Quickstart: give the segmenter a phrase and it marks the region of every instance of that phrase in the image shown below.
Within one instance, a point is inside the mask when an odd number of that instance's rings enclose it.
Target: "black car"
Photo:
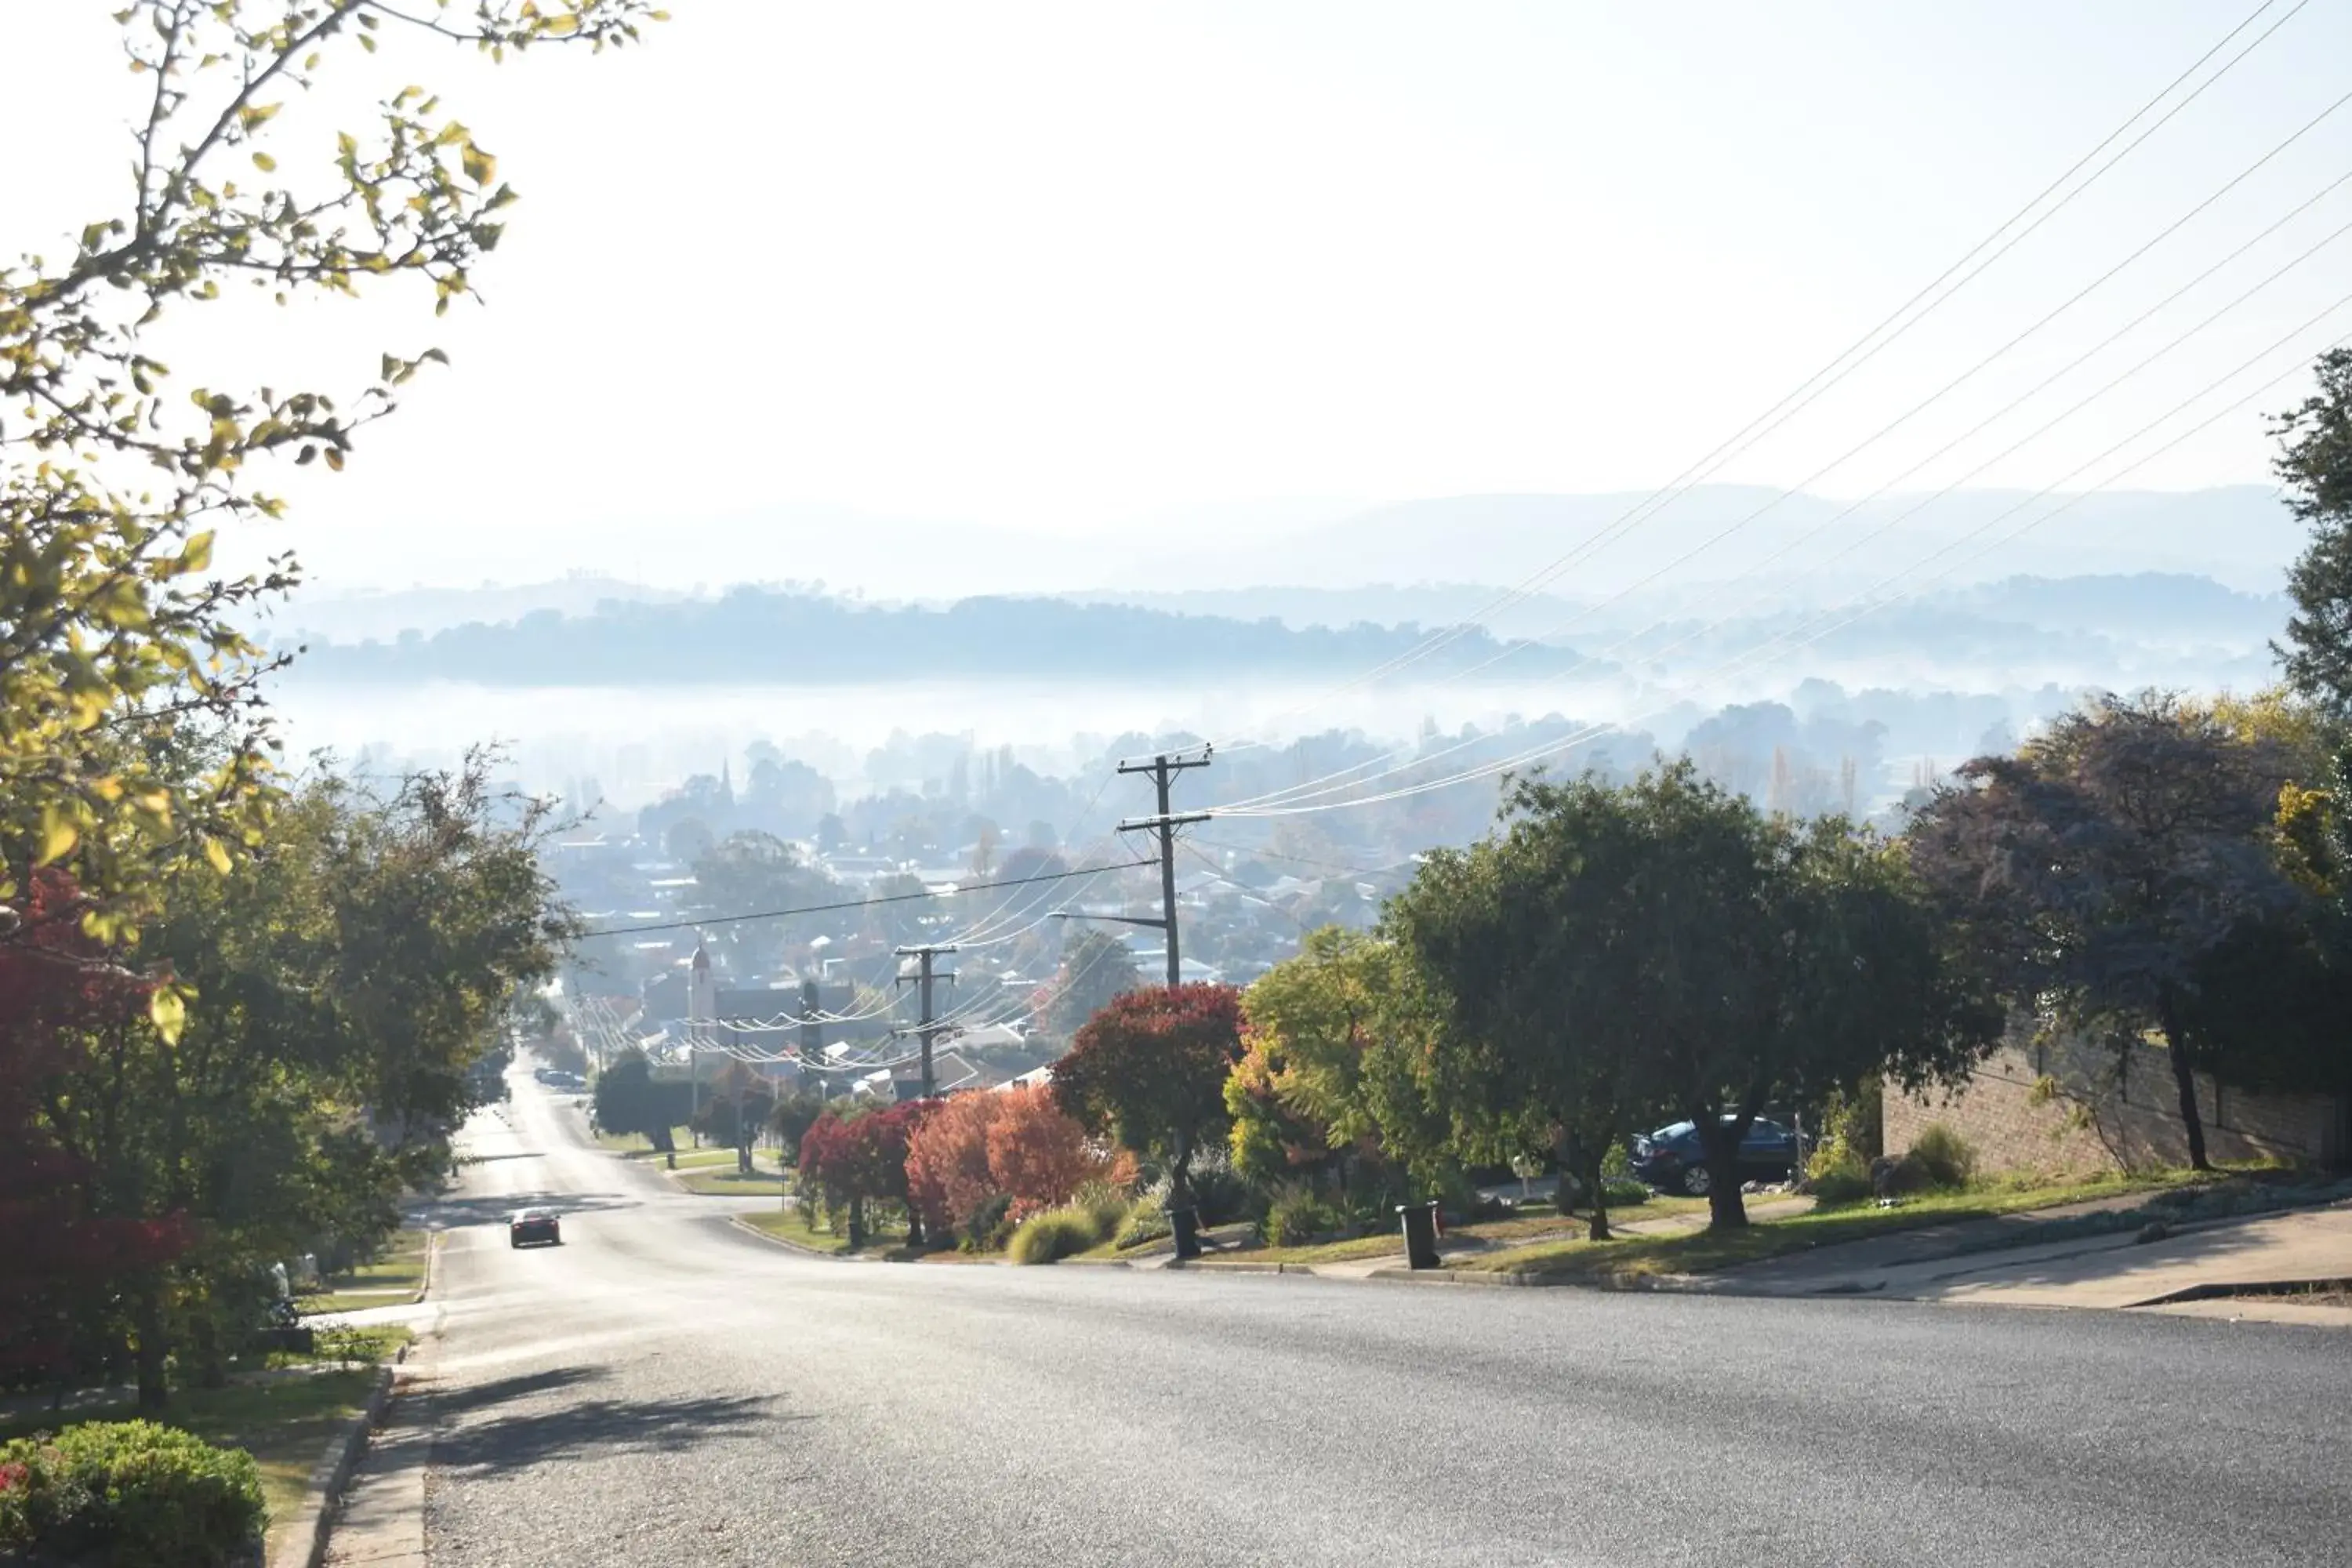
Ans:
[[[526,1208],[510,1215],[509,1227],[510,1247],[520,1247],[527,1244],[562,1245],[559,1218],[553,1211],[541,1208]]]
[[[1685,1121],[1633,1139],[1632,1164],[1634,1175],[1648,1184],[1673,1193],[1704,1196],[1713,1184],[1695,1123]],[[1739,1176],[1742,1181],[1777,1181],[1788,1178],[1797,1163],[1796,1135],[1780,1123],[1759,1117],[1752,1123],[1739,1148]]]

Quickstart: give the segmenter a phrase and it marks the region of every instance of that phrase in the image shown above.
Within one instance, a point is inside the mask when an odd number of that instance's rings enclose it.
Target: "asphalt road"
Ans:
[[[434,1564],[1266,1563],[1919,1564],[2302,1564],[2352,1562],[2352,1344],[2331,1330],[1979,1308],[1444,1288],[1116,1270],[855,1264],[808,1258],[737,1231],[724,1215],[740,1204],[678,1195],[660,1175],[589,1147],[575,1112],[520,1079],[511,1105],[477,1121],[436,1285],[443,1322],[424,1363],[430,1392],[402,1401],[403,1421],[431,1430],[425,1537]],[[525,1200],[564,1211],[562,1248],[510,1250],[501,1215]]]

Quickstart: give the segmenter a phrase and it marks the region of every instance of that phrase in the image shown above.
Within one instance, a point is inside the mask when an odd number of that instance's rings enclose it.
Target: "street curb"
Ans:
[[[1074,1266],[1085,1268],[1104,1268],[1128,1269],[1134,1267],[1130,1259],[1125,1258],[1091,1258],[1070,1257],[1060,1259],[1055,1266]]]
[[[2285,1297],[2297,1290],[2343,1288],[2347,1282],[2342,1275],[2298,1280],[2263,1280],[2246,1282],[2210,1282],[2186,1287],[2177,1290],[2127,1304],[2122,1310],[2126,1310],[2231,1296],[2254,1295]]]
[[[410,1300],[410,1305],[420,1304],[427,1298],[432,1289],[443,1232],[436,1230],[427,1230],[425,1234],[425,1259],[420,1286]]]
[[[1315,1271],[1311,1266],[1300,1263],[1203,1259],[1172,1259],[1161,1267],[1170,1270],[1196,1270],[1204,1272],[1243,1274],[1288,1274],[1312,1275]]]
[[[771,1234],[747,1223],[741,1216],[730,1215],[727,1221],[732,1227],[769,1243],[787,1248],[805,1257],[835,1263],[874,1263],[882,1259],[821,1251],[787,1238]]]
[[[381,1422],[395,1384],[395,1365],[380,1365],[365,1405],[327,1445],[310,1477],[303,1500],[276,1550],[268,1555],[268,1568],[317,1568],[323,1563],[329,1544],[332,1513],[368,1444],[369,1434]],[[395,1363],[405,1361],[408,1346],[403,1345],[395,1354]]]

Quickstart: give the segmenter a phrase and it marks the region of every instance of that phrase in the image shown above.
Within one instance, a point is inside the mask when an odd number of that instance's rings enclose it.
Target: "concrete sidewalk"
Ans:
[[[2147,1306],[2233,1287],[2264,1287],[2352,1278],[2352,1205],[2203,1223],[2145,1244],[2131,1231],[1954,1255],[1961,1227],[1939,1227],[1941,1238],[1923,1230],[1725,1271],[1708,1281],[1709,1288],[1729,1293],[1782,1296],[1855,1295],[1969,1304],[2121,1309]]]

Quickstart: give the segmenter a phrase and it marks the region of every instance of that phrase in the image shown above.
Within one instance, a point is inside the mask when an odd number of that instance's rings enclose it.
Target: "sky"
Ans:
[[[302,475],[283,535],[327,586],[534,580],[592,569],[676,584],[828,575],[879,592],[939,592],[913,546],[946,527],[1002,553],[1045,549],[1126,563],[1160,544],[1219,551],[1243,583],[1253,539],[1384,501],[1459,494],[1647,490],[1673,480],[1966,253],[2243,18],[2254,0],[1990,0],[1941,6],[1844,3],[940,5],[669,0],[674,19],[618,56],[548,49],[501,68],[414,40],[343,65],[274,128],[283,167],[316,166],[373,95],[411,79],[440,88],[525,197],[479,281],[486,300],[437,322],[415,295],[262,309],[231,302],[174,328],[173,361],[288,384],[436,343],[451,354],[338,477]],[[2042,438],[1998,453],[2352,220],[2348,183],[1981,439],[1943,447],[2352,168],[2352,107],[2327,120],[2066,314],[1893,435],[1842,456],[2107,269],[2337,99],[2352,53],[2352,0],[2309,0],[2272,38],[1919,326],[1716,477],[1850,497],[1883,485],[2095,483],[2108,448],[2284,337],[2240,391],[2352,330],[2352,309],[2304,327],[2352,286],[2352,236],[2323,250]],[[0,56],[38,61],[1,101],[0,252],[46,248],[121,202],[126,126],[144,100],[112,47],[105,0],[0,0]],[[2294,382],[2130,476],[2138,489],[2266,481],[2269,452],[2259,414],[2300,395]],[[2294,6],[2277,0],[2239,45]]]

